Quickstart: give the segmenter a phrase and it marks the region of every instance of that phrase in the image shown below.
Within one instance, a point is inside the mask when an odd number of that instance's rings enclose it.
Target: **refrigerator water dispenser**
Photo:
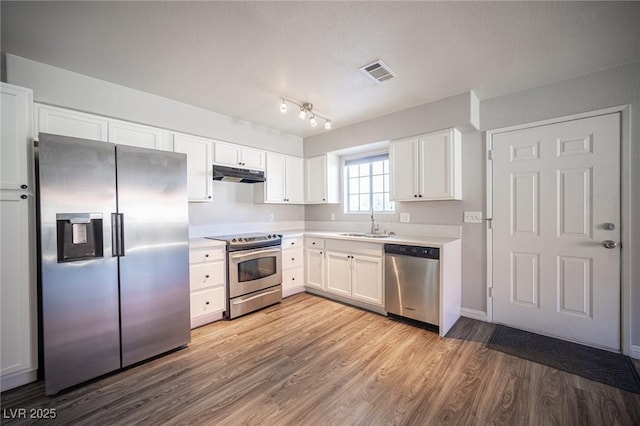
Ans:
[[[56,214],[57,242],[57,251],[58,263],[70,262],[103,257],[103,226],[101,213],[66,213],[64,214]]]

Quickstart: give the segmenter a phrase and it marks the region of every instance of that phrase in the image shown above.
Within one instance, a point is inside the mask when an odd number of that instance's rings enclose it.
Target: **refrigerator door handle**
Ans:
[[[123,221],[123,213],[111,213],[112,231],[112,256],[125,256],[124,249]]]

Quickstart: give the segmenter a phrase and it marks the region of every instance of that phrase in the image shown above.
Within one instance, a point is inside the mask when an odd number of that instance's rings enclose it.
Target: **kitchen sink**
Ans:
[[[380,234],[360,233],[343,233],[340,235],[345,236],[361,237],[370,238],[387,238],[391,235],[385,234]]]

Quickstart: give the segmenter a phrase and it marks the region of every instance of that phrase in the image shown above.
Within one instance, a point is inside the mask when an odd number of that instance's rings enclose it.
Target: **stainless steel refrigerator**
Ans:
[[[188,218],[186,160],[185,154],[146,149],[40,133],[39,138],[39,199],[41,250],[42,327],[46,394],[54,394],[63,389],[187,344],[190,340],[188,246]]]

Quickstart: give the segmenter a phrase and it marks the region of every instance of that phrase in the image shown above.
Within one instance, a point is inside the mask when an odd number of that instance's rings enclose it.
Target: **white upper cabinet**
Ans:
[[[285,194],[288,201],[287,202],[295,204],[304,204],[304,187],[303,183],[304,177],[304,161],[302,158],[290,156],[285,156]]]
[[[108,120],[105,118],[89,114],[49,106],[45,105],[35,104],[37,115],[37,131],[41,132],[73,137],[102,141],[108,141]]]
[[[32,90],[16,86],[0,83],[1,95],[0,158],[0,189],[11,189],[30,190],[32,157],[31,153],[32,139],[31,131],[32,115]]]
[[[389,148],[390,168],[391,177],[390,182],[390,198],[395,201],[454,200],[461,200],[461,133],[455,129],[449,129],[444,131],[392,141]]]
[[[137,124],[120,121],[112,121],[110,120],[108,124],[108,141],[113,143],[144,148],[155,149],[169,151],[171,150],[171,136],[170,132],[166,130]]]
[[[339,180],[340,176],[339,159],[337,156],[328,154],[310,158],[305,160],[305,204],[340,203],[339,192]]]
[[[286,181],[285,174],[286,160],[285,155],[268,152],[266,155],[266,181],[264,185],[265,203],[287,203],[285,187]],[[256,187],[255,191],[259,191],[261,187]]]
[[[208,139],[183,134],[173,133],[173,148],[174,152],[186,153],[187,159],[187,174],[188,196],[190,202],[209,202],[212,198],[212,178],[211,151],[213,147],[213,141]]]
[[[256,184],[254,190],[254,202],[260,203],[303,204],[304,200],[303,172],[304,166],[304,160],[300,158],[272,152],[266,152],[266,169],[265,173],[266,183]]]
[[[238,167],[256,170],[265,170],[265,151],[241,146],[239,145],[215,141],[213,163],[216,164],[231,167]]]

